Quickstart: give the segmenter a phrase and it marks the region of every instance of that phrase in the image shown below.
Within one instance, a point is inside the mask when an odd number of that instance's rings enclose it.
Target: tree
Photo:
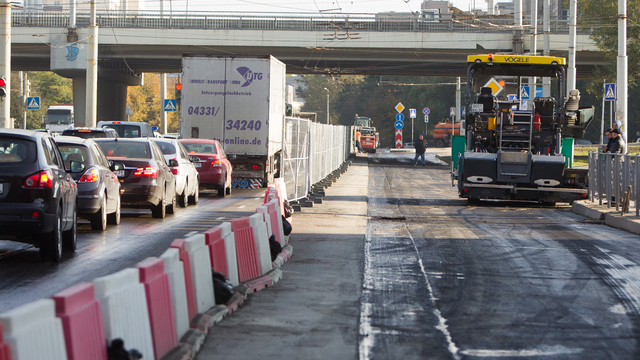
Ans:
[[[146,122],[154,126],[160,127],[161,118],[161,113],[164,102],[160,95],[160,79],[159,74],[153,73],[144,73],[144,85],[129,88],[128,93],[128,106],[133,110],[133,115],[129,115],[129,121],[137,121]],[[168,112],[167,117],[167,132],[178,132],[179,123],[178,125],[179,114],[176,112]],[[174,77],[167,80],[167,98],[174,98],[173,90],[177,81]]]
[[[41,101],[40,106],[40,110],[27,110],[27,129],[34,129],[43,128],[42,120],[42,116],[46,114],[46,109],[52,104],[71,104],[73,100],[72,80],[60,76],[52,72],[24,72],[31,82],[30,91],[30,96],[39,96]],[[22,128],[23,116],[23,108],[22,97],[20,93],[20,85],[18,72],[12,72],[11,107],[11,117],[16,119],[14,126],[16,128]]]

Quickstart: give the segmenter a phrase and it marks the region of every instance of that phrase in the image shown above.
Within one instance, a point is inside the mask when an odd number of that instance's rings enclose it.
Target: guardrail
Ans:
[[[286,117],[285,121],[283,141],[283,159],[284,179],[287,191],[287,197],[289,201],[296,200],[306,197],[311,189],[311,185],[316,183],[325,178],[345,162],[353,151],[350,127],[319,124],[306,119]]]
[[[498,32],[512,32],[514,23],[512,18],[481,17],[466,15],[455,18],[427,18],[411,15],[344,14],[290,13],[247,13],[189,12],[130,11],[126,13],[113,11],[103,11],[97,13],[97,21],[100,27],[123,28],[160,28],[183,29],[234,29],[267,30],[322,31],[334,31],[326,35],[337,39],[357,38],[359,31],[420,32],[473,32],[477,33]],[[65,11],[44,11],[25,10],[12,12],[12,27],[61,27],[65,28],[69,26],[69,13]],[[551,34],[569,34],[569,26],[567,20],[555,18],[551,20]],[[89,27],[90,13],[79,11],[76,16],[76,23],[79,28]],[[537,25],[542,29],[542,21]],[[585,33],[579,28],[578,33]],[[525,24],[525,31],[529,28]]]
[[[615,204],[616,210],[620,210],[620,206],[624,204],[627,195],[629,207],[635,208],[636,216],[640,216],[640,191],[636,191],[640,185],[640,154],[632,155],[628,155],[593,152],[589,152],[589,199],[592,203],[598,201],[601,206],[606,202],[607,207],[610,208]]]

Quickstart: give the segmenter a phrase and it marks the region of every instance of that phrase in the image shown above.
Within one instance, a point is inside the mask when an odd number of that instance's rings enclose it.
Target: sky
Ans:
[[[400,12],[414,12],[419,11],[422,0],[163,0],[166,8],[170,4],[174,10],[181,11],[188,9],[188,11],[228,11],[251,12],[312,12],[317,13],[321,12],[366,13],[374,13],[391,11]],[[487,8],[485,0],[449,0],[458,8],[465,11],[469,10],[471,4],[475,4],[475,8]],[[160,0],[146,0],[146,7],[150,10],[159,8]]]

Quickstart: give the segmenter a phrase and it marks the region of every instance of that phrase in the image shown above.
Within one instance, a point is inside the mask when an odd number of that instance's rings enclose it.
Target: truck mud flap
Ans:
[[[257,189],[261,188],[263,183],[263,179],[257,178],[253,179],[233,179],[232,182],[232,188],[240,188],[253,189]]]

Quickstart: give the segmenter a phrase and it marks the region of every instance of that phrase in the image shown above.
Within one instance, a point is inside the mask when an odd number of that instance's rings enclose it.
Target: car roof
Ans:
[[[46,136],[52,136],[47,132],[37,132],[32,130],[16,129],[4,128],[0,128],[0,134],[4,134],[26,138],[36,138]]]
[[[74,136],[69,136],[61,135],[54,138],[54,140],[58,143],[71,143],[75,144],[90,145],[86,143],[88,143],[94,141],[91,139],[87,139]]]
[[[213,144],[219,141],[216,140],[208,139],[193,138],[191,139],[181,139],[177,140],[180,142],[187,143],[204,143]]]

